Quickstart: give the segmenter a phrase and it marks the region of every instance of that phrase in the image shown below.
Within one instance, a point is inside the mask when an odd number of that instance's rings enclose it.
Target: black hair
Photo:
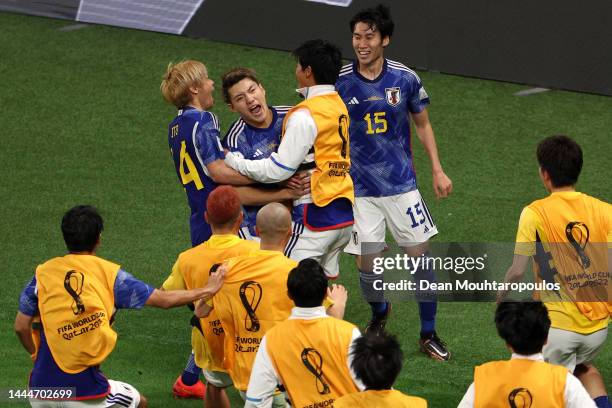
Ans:
[[[583,165],[583,155],[580,146],[572,139],[563,135],[554,135],[543,140],[538,144],[537,151],[537,159],[540,167],[548,173],[554,187],[560,187],[573,186],[577,181]]]
[[[338,79],[340,70],[342,66],[342,57],[341,50],[335,45],[327,41],[319,39],[307,41],[294,50],[292,54],[297,60],[303,69],[311,67],[315,80],[318,85],[328,84],[329,85],[334,85]]]
[[[291,270],[288,276],[287,282],[288,294],[297,307],[316,307],[321,306],[327,293],[328,282],[323,269],[317,261],[312,259],[305,259],[299,262],[298,266]]]
[[[383,39],[387,37],[391,38],[394,30],[394,23],[391,17],[389,7],[379,4],[378,6],[360,10],[350,21],[350,25],[351,33],[354,32],[355,25],[360,22],[367,24],[373,29],[375,29],[379,31]]]
[[[100,235],[103,230],[103,220],[95,207],[87,205],[79,205],[72,208],[66,212],[62,219],[61,228],[65,243],[69,252],[92,252],[95,248],[98,242]]]
[[[499,336],[512,348],[514,352],[525,355],[540,353],[547,339],[549,330],[551,324],[547,310],[543,303],[539,301],[522,301],[508,300],[499,304],[495,313],[495,322]]]
[[[363,382],[367,389],[372,390],[380,390],[391,389],[402,368],[403,354],[399,343],[396,337],[387,333],[383,333],[377,334],[373,332],[368,332],[363,336],[356,339],[351,354],[353,359],[351,365],[351,367],[357,378]]]
[[[255,71],[249,68],[245,68],[239,67],[240,68],[235,68],[225,73],[222,77],[222,92],[225,102],[229,104],[231,103],[230,95],[229,94],[229,89],[236,84],[244,79],[250,79],[256,83],[261,84],[257,77]]]

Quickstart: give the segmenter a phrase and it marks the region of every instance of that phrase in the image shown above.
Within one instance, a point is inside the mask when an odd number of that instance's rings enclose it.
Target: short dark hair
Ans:
[[[294,50],[291,54],[297,59],[303,70],[307,67],[311,67],[316,83],[320,85],[325,84],[335,84],[339,76],[339,73],[342,66],[342,57],[341,50],[335,45],[327,41],[319,39],[307,41]]]
[[[402,368],[403,354],[399,343],[396,337],[387,333],[383,333],[377,334],[372,332],[368,332],[363,336],[356,339],[351,353],[353,360],[351,366],[357,378],[362,381],[368,390],[380,390],[391,389]]]
[[[231,100],[229,94],[229,89],[236,84],[246,78],[250,79],[260,85],[260,81],[258,79],[254,70],[249,68],[238,67],[231,70],[225,73],[222,77],[222,92],[225,103],[231,104]]]
[[[69,252],[92,252],[95,248],[103,228],[103,220],[95,207],[88,205],[79,205],[72,208],[66,212],[62,219],[61,226],[63,237]]]
[[[554,135],[543,140],[538,144],[537,151],[537,159],[540,167],[548,173],[554,187],[560,187],[571,186],[576,184],[582,168],[583,162],[582,148],[572,139],[563,135]]]
[[[360,22],[368,24],[370,28],[378,30],[383,38],[392,36],[394,29],[394,23],[391,17],[389,7],[379,4],[378,6],[365,9],[358,12],[350,21],[350,25],[351,33],[354,32],[355,25]]]
[[[512,348],[514,352],[525,355],[540,353],[547,339],[551,322],[548,316],[547,310],[543,303],[539,301],[524,301],[508,300],[499,304],[495,313],[495,322],[499,336]]]
[[[288,276],[287,282],[288,294],[297,307],[316,307],[321,306],[327,293],[328,282],[323,269],[317,261],[312,259],[305,259],[299,262],[298,266],[291,270]]]

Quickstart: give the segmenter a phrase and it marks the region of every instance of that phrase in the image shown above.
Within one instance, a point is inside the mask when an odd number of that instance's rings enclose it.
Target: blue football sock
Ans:
[[[373,316],[380,316],[386,313],[388,305],[384,298],[384,292],[375,289],[375,282],[383,279],[383,274],[375,274],[371,272],[365,272],[360,270],[360,285],[364,298],[367,300],[371,307]]]
[[[181,376],[182,381],[185,385],[190,386],[195,384],[199,381],[199,377],[202,371],[196,364],[195,359],[194,353],[192,352],[185,368]]]
[[[601,396],[594,399],[594,401],[597,407],[600,408],[612,408],[612,404],[611,404],[609,399],[607,395],[605,396]]]
[[[421,326],[421,337],[430,337],[435,330],[437,306],[437,302],[418,302],[419,310],[419,314]]]
[[[417,297],[419,309],[419,314],[421,326],[421,337],[430,337],[435,331],[437,307],[437,297],[435,292],[427,291],[417,291]],[[416,271],[414,276],[417,283],[417,287],[420,287],[419,281],[425,280],[431,283],[436,281],[436,279],[431,262],[425,262],[428,257],[428,251],[420,258],[423,260]]]

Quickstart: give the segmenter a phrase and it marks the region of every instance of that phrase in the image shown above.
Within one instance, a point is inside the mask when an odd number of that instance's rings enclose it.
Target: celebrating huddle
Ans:
[[[375,287],[381,276],[373,272],[373,261],[387,249],[385,238],[387,228],[401,249],[410,257],[428,257],[428,241],[439,232],[417,185],[411,146],[411,121],[431,163],[434,194],[441,199],[452,194],[453,184],[442,168],[427,110],[429,97],[416,73],[402,64],[383,57],[395,28],[387,7],[380,6],[359,11],[349,22],[356,61],[343,66],[340,49],[324,40],[309,40],[295,49],[297,90],[304,99],[295,106],[268,106],[264,87],[251,68],[235,68],[222,75],[223,101],[239,116],[222,139],[218,117],[212,112],[214,84],[204,64],[190,59],[169,66],[161,84],[162,96],[179,110],[168,128],[168,141],[179,182],[184,187],[191,212],[190,223],[191,247],[179,255],[161,289],[155,289],[112,263],[96,256],[104,221],[93,206],[75,206],[64,215],[61,228],[69,254],[43,263],[22,293],[15,326],[19,339],[34,361],[30,387],[76,387],[76,401],[31,400],[31,406],[147,407],[147,400],[130,384],[107,379],[98,368],[113,350],[117,337],[112,325],[116,309],[149,306],[167,308],[185,305],[192,307],[192,353],[172,389],[178,398],[204,398],[206,407],[230,407],[226,388],[235,386],[248,407],[418,407],[428,406],[424,399],[403,394],[392,387],[402,368],[403,356],[398,340],[384,330],[393,307]],[[575,332],[588,338],[589,353],[581,353],[564,344],[569,328],[556,325],[569,307],[558,305],[550,319],[542,302],[502,302],[494,316],[499,334],[514,354],[511,360],[480,365],[460,406],[496,406],[539,398],[538,406],[594,406],[609,407],[604,387],[591,387],[599,373],[589,364],[605,342],[610,304],[603,298],[587,312],[584,302],[570,313],[583,325]],[[355,256],[361,291],[372,310],[363,335],[355,324],[343,320],[348,294],[343,286],[330,283],[340,275],[339,259],[342,252]],[[436,331],[437,297],[430,292],[417,292],[420,323],[419,350],[439,362],[451,360],[451,353]],[[559,164],[573,145],[571,139],[556,137],[537,152],[542,176],[548,191],[574,187],[578,173],[569,184],[560,176],[568,167]],[[543,203],[521,216],[520,241],[539,242],[540,218],[549,211]],[[598,240],[611,239],[612,221],[609,204],[588,201],[596,216]],[[541,361],[552,320],[554,354],[566,353],[557,364],[588,373],[578,381],[567,369]],[[510,282],[522,277],[530,250],[518,251],[507,278]],[[436,282],[431,263],[419,264],[413,279]],[[528,388],[538,381],[549,381],[554,389]],[[544,298],[548,311],[556,299]],[[565,194],[559,200],[579,198]]]

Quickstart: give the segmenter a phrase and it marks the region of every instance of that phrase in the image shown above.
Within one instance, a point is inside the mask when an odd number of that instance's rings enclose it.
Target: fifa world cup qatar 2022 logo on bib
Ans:
[[[301,353],[302,362],[307,369],[315,378],[315,383],[318,393],[322,395],[330,393],[330,388],[329,386],[323,377],[323,359],[320,353],[316,349],[312,348],[304,348]]]
[[[263,294],[263,290],[260,284],[255,281],[247,281],[242,283],[239,290],[239,296],[246,313],[244,321],[246,331],[255,332],[260,331],[260,323],[255,313],[261,301]]]
[[[72,311],[76,316],[85,312],[85,307],[80,296],[82,292],[84,283],[84,273],[73,270],[71,270],[66,273],[64,281],[64,287],[73,300],[71,307]]]

